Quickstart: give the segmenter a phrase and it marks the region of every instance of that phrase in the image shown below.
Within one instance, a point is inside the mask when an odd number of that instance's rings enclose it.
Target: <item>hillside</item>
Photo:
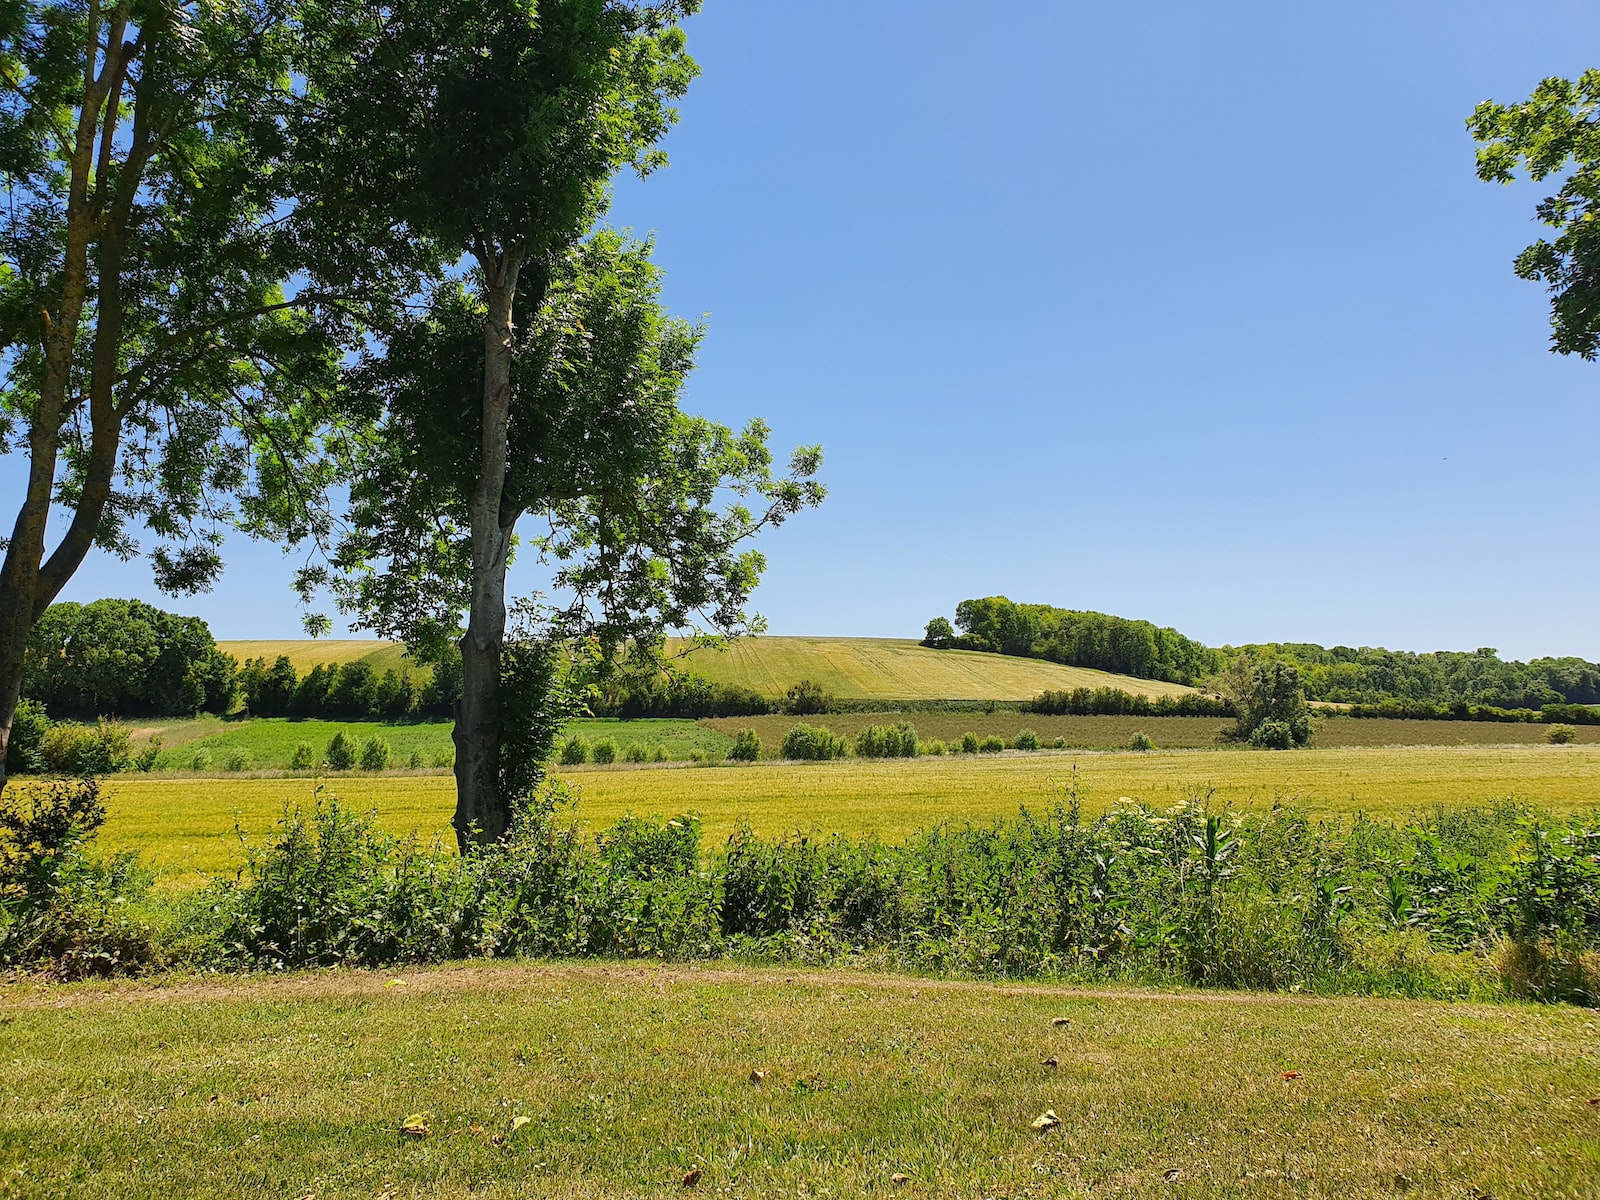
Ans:
[[[1191,688],[1036,660],[970,651],[927,649],[911,639],[784,637],[761,637],[738,642],[725,651],[695,650],[683,660],[691,669],[714,682],[745,687],[774,697],[801,680],[812,680],[838,698],[849,700],[1024,700],[1047,690],[1110,687],[1153,697],[1185,694]],[[317,664],[363,660],[379,671],[404,663],[403,648],[395,643],[372,640],[300,640],[222,641],[218,646],[241,662],[249,658],[287,655],[301,674]]]
[[[969,651],[927,649],[911,639],[762,637],[738,642],[726,651],[695,650],[687,660],[694,670],[716,683],[744,686],[766,695],[777,695],[801,680],[812,680],[840,699],[901,700],[1026,700],[1046,690],[1110,687],[1153,697],[1186,694],[1192,688],[1036,660]]]

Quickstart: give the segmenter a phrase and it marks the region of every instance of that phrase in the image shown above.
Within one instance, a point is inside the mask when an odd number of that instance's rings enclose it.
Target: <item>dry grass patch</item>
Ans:
[[[1592,1197],[1600,1163],[1600,1077],[1593,1013],[1570,1010],[948,984],[861,975],[566,965],[407,972],[394,987],[388,974],[342,973],[184,988],[13,989],[0,997],[8,1069],[0,1079],[0,1196],[28,1196],[553,1197],[683,1195],[686,1177],[708,1195],[1339,1197],[1437,1196]],[[1029,1126],[1046,1109],[1062,1124],[1041,1134]],[[400,1136],[410,1116],[421,1116],[428,1136]]]

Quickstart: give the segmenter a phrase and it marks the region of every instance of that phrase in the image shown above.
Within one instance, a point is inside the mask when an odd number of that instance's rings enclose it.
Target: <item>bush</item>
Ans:
[[[132,760],[131,736],[126,726],[120,722],[103,719],[93,726],[68,723],[52,724],[41,740],[40,755],[45,769],[53,773],[83,776],[109,774],[124,770]]]
[[[434,756],[432,765],[437,768],[453,769],[455,762],[455,754],[453,749],[449,749],[441,752]]]
[[[784,714],[795,716],[818,715],[827,713],[832,705],[832,698],[819,684],[805,679],[789,688],[780,702],[779,707]]]
[[[918,736],[914,727],[906,722],[893,726],[868,725],[858,733],[856,741],[856,753],[860,758],[913,758],[919,754]]]
[[[1296,743],[1294,730],[1289,722],[1276,719],[1268,719],[1260,723],[1249,736],[1249,744],[1258,748],[1281,750],[1291,749]]]
[[[593,745],[591,755],[593,762],[597,764],[611,764],[615,762],[618,751],[617,743],[609,737],[597,740]]]
[[[629,763],[646,763],[649,758],[648,748],[642,743],[630,742],[624,752],[624,760]]]
[[[294,770],[309,770],[317,767],[318,761],[315,751],[309,743],[299,742],[293,752],[290,759],[290,768]]]
[[[251,764],[251,756],[248,750],[241,747],[234,747],[229,750],[224,761],[224,769],[232,774],[247,770]]]
[[[362,769],[372,771],[381,771],[387,768],[390,760],[391,750],[389,743],[377,735],[366,740],[361,750],[360,763]]]
[[[330,769],[337,771],[344,771],[353,769],[357,761],[357,750],[354,740],[341,729],[331,739],[326,750],[324,758]]]
[[[1005,740],[997,735],[990,735],[983,738],[976,746],[979,753],[1000,753],[1006,749]]]
[[[41,746],[51,723],[42,704],[23,698],[15,711],[5,758],[6,772],[10,774],[38,773],[46,769]]]
[[[1030,729],[1024,729],[1017,734],[1013,742],[1013,748],[1020,751],[1037,751],[1040,747],[1039,740],[1035,732]]]
[[[1568,725],[1558,724],[1550,727],[1547,734],[1547,741],[1552,744],[1568,744],[1574,742],[1576,738],[1576,729]]]
[[[562,765],[580,765],[586,763],[589,759],[589,745],[583,738],[577,735],[571,735],[560,744],[559,761]]]
[[[944,756],[947,752],[946,744],[941,740],[935,739],[923,744],[921,753],[931,756]]]
[[[415,770],[424,768],[427,764],[423,752],[419,749],[414,749],[410,754],[408,758],[407,765],[409,769]]]
[[[976,734],[972,732],[966,732],[962,736],[960,745],[962,753],[971,754],[979,753],[980,743]]]
[[[789,760],[810,761],[821,761],[846,758],[849,752],[845,740],[824,728],[801,724],[793,727],[786,733],[782,746],[782,757]]]
[[[668,753],[666,747],[662,744],[657,744],[652,748],[651,755],[651,761],[655,763],[663,763],[668,761]]]
[[[1051,744],[1052,748],[1056,750],[1061,750],[1066,748],[1066,740],[1062,737],[1056,737]]]
[[[134,769],[143,773],[148,773],[154,771],[159,761],[163,745],[163,739],[158,735],[153,735],[143,749],[134,756],[132,763]]]
[[[1155,749],[1155,744],[1148,734],[1142,731],[1136,731],[1130,736],[1128,748],[1133,751],[1145,752]]]
[[[195,771],[204,771],[209,770],[212,764],[212,758],[210,752],[203,748],[196,748],[190,757],[190,768]]]
[[[757,733],[752,729],[740,729],[736,735],[734,745],[728,755],[729,760],[743,762],[755,762],[761,757],[762,743]]]

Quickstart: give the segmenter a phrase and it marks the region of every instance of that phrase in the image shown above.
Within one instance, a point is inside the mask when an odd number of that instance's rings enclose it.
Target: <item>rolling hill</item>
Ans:
[[[763,695],[776,696],[797,682],[810,679],[841,700],[1027,700],[1046,690],[1109,687],[1153,697],[1184,694],[1192,690],[1182,686],[1036,660],[967,651],[927,649],[911,639],[793,637],[762,637],[744,640],[723,651],[697,650],[684,657],[687,666],[716,683],[747,687]],[[395,643],[367,640],[305,640],[220,642],[220,648],[242,662],[248,658],[287,655],[301,673],[320,663],[365,660],[378,671],[403,664],[403,648]]]

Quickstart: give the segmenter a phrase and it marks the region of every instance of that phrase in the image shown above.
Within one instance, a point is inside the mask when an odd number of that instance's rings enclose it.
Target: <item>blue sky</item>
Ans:
[[[775,634],[910,636],[965,597],[989,594],[1152,619],[1210,643],[1284,639],[1421,649],[1495,646],[1510,657],[1573,653],[1600,660],[1600,528],[1594,519],[1600,366],[1549,355],[1544,296],[1511,274],[1511,257],[1536,235],[1534,185],[1503,189],[1477,182],[1464,120],[1478,100],[1522,98],[1542,77],[1599,65],[1600,9],[1579,3],[1080,4],[1010,0],[979,6],[934,0],[710,0],[689,29],[703,71],[667,144],[671,169],[618,190],[615,222],[655,233],[671,306],[710,325],[688,406],[727,422],[767,417],[778,446],[822,442],[830,500],[762,542],[771,566],[756,601]],[[239,544],[216,591],[169,605],[207,617],[219,637],[297,636],[299,614],[286,585],[292,566],[274,548]],[[96,559],[67,596],[153,595],[146,567]]]

